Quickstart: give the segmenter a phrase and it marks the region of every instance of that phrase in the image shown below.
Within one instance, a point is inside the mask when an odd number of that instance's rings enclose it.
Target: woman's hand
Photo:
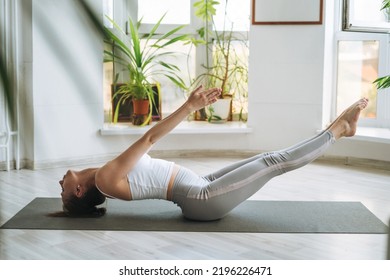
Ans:
[[[217,88],[205,89],[204,90],[202,86],[200,86],[193,91],[192,91],[187,101],[187,105],[189,105],[191,109],[191,111],[195,111],[203,108],[217,101],[218,97],[221,93],[221,89]]]

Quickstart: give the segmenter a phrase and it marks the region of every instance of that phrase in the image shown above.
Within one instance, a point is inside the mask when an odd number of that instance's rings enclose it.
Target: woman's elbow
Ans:
[[[146,132],[143,136],[143,141],[145,141],[148,145],[152,146],[156,143],[158,139],[153,134],[149,132]]]

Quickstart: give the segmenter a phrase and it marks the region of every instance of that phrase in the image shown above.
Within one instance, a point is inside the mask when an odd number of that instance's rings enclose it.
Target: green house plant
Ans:
[[[247,89],[248,69],[247,64],[236,50],[235,46],[240,45],[241,49],[248,49],[245,39],[237,37],[233,30],[233,26],[228,26],[227,15],[226,10],[229,2],[225,0],[224,22],[222,30],[217,30],[216,25],[213,18],[216,14],[219,2],[211,0],[200,0],[194,3],[195,11],[195,15],[202,20],[203,26],[197,31],[198,35],[202,40],[205,46],[206,60],[204,67],[204,72],[198,75],[193,82],[195,86],[202,83],[209,87],[217,87],[221,88],[221,93],[220,100],[207,108],[205,112],[200,112],[202,118],[206,117],[209,122],[222,122],[231,119],[232,111],[232,97],[239,96],[245,98],[247,97]]]
[[[147,112],[139,112],[140,116],[145,116],[142,121],[134,124],[139,124],[144,125],[150,123],[152,108],[154,101],[153,85],[156,83],[152,80],[160,75],[166,76],[179,87],[185,89],[185,84],[179,75],[180,69],[176,66],[163,60],[167,57],[175,53],[164,51],[164,48],[177,42],[186,40],[187,35],[177,35],[178,31],[185,26],[181,26],[177,27],[162,35],[157,37],[157,30],[165,16],[162,16],[149,33],[142,37],[139,31],[141,20],[135,24],[129,18],[129,32],[130,38],[127,37],[125,32],[111,19],[109,19],[114,26],[113,30],[105,28],[106,37],[104,41],[112,45],[112,50],[104,50],[105,62],[113,62],[123,66],[128,72],[128,78],[125,83],[121,84],[118,88],[113,97],[118,100],[114,113],[113,122],[117,122],[119,106],[131,98],[136,115],[138,108],[136,107],[138,103],[146,103],[148,108]],[[115,73],[115,83],[116,83],[119,73]],[[140,120],[136,116],[135,120]]]
[[[390,86],[390,76],[384,76],[382,77],[381,77],[375,80],[374,83],[376,84],[377,88],[378,89],[382,89],[389,88]]]

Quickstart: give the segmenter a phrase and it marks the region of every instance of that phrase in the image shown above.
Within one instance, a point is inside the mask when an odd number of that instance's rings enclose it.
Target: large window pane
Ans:
[[[217,30],[223,30],[244,31],[249,31],[250,15],[250,5],[249,1],[235,0],[223,1],[225,0],[220,0],[218,5],[216,14],[214,18],[215,25]],[[226,22],[224,22],[225,10],[227,15]],[[229,3],[226,8],[226,2]]]
[[[111,101],[112,99],[111,86],[114,80],[114,66],[112,62],[106,62],[104,63],[103,64],[103,90],[104,94],[103,98],[104,112],[104,118],[105,122],[111,122],[112,120],[112,105]],[[109,44],[104,44],[104,49],[108,51],[112,48]]]
[[[111,122],[112,112],[112,106],[111,101],[112,97],[111,92],[111,86],[113,82],[113,63],[104,63],[103,66],[104,79],[103,83],[104,101],[104,116],[105,122]]]
[[[190,77],[195,77],[195,49],[189,44],[183,46],[183,42],[178,42],[168,46],[161,52],[173,52],[177,54],[173,56],[164,56],[164,62],[173,64],[181,70],[179,74],[181,79],[187,82],[187,85],[189,85]],[[157,82],[161,85],[162,105],[162,111],[163,117],[171,113],[176,110],[179,106],[183,104],[186,99],[186,93],[177,86],[169,79],[163,75],[159,75],[151,78]],[[159,70],[163,70],[163,67],[159,65],[154,65],[152,72],[162,72]],[[149,44],[153,44],[153,40],[149,40]],[[164,40],[159,43],[164,45]],[[144,42],[147,40],[141,40]]]
[[[369,118],[376,118],[377,114],[377,91],[372,82],[378,77],[379,41],[339,41],[338,46],[338,58],[337,81],[337,114],[339,114],[353,102],[362,97],[368,97],[370,100],[369,107],[362,112],[362,117]]]
[[[385,21],[385,17],[384,13],[380,12],[380,11],[382,4],[382,0],[354,0],[353,6],[352,4],[351,7],[351,14],[355,20],[363,22],[374,22],[379,23]]]
[[[243,120],[247,120],[248,98],[248,67],[249,47],[248,49],[249,42],[236,40],[231,42],[229,61],[229,75],[230,75],[228,88],[226,88],[233,96],[232,112],[235,119]],[[212,70],[212,73],[220,77],[224,75],[226,69],[224,63],[225,59],[219,48],[214,45],[213,54],[213,62],[214,66]],[[212,86],[221,87],[221,81],[217,80],[212,80]]]
[[[345,30],[369,31],[378,32],[383,32],[388,33],[390,26],[390,13],[389,9],[381,10],[383,4],[383,0],[344,0],[346,4],[344,7],[343,25]]]
[[[167,13],[162,22],[162,24],[190,24],[190,20],[191,16],[190,14],[191,0],[143,0],[138,2],[138,19],[142,18],[142,22],[148,24],[155,24],[161,17],[165,13]]]
[[[112,29],[113,25],[107,18],[114,19],[114,7],[113,0],[103,0],[103,21],[105,26]]]

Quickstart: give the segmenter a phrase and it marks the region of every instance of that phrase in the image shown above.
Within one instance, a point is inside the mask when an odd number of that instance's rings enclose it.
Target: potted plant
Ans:
[[[155,83],[152,79],[159,75],[163,75],[167,77],[179,87],[185,89],[185,84],[179,76],[180,70],[177,66],[164,61],[162,59],[175,53],[164,51],[164,48],[179,41],[186,40],[187,35],[176,35],[177,32],[185,26],[180,26],[173,29],[157,38],[157,30],[165,15],[158,20],[149,33],[142,38],[139,32],[139,28],[141,24],[141,20],[134,24],[130,18],[129,23],[130,40],[125,33],[112,19],[109,19],[113,25],[114,29],[105,28],[106,42],[112,45],[112,50],[104,50],[105,62],[113,62],[123,66],[128,72],[128,77],[127,81],[116,88],[113,99],[117,99],[117,104],[114,112],[113,123],[117,122],[119,109],[120,105],[131,99],[133,104],[134,110],[133,123],[137,125],[144,125],[150,122],[152,114],[152,108],[154,104],[154,95],[153,88]],[[147,108],[147,111],[138,111],[138,104]],[[119,73],[115,73],[115,85],[118,78]],[[145,39],[144,43],[141,39]]]
[[[217,87],[221,88],[221,95],[219,101],[205,109],[207,111],[199,114],[204,116],[205,112],[207,120],[211,122],[223,122],[232,119],[232,98],[236,95],[247,97],[247,82],[248,72],[247,63],[243,61],[241,56],[236,51],[234,44],[240,44],[242,48],[247,49],[247,46],[244,40],[234,35],[233,26],[227,26],[227,15],[226,11],[229,1],[225,0],[224,22],[222,30],[217,30],[213,17],[216,13],[219,2],[211,0],[201,0],[194,3],[195,11],[195,15],[202,20],[203,26],[197,31],[205,46],[206,60],[206,65],[204,65],[204,72],[199,75],[194,79],[193,83],[196,87],[200,83],[204,84],[208,87]]]

